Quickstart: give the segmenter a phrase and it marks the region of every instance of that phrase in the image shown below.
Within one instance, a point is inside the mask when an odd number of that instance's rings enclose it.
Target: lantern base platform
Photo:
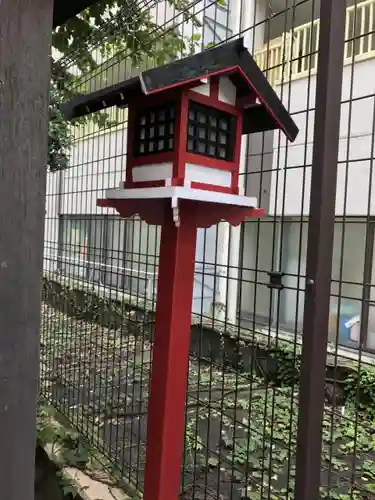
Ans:
[[[248,218],[257,218],[265,216],[265,210],[256,208],[257,198],[207,191],[176,186],[172,187],[138,188],[132,189],[110,189],[106,191],[106,199],[97,199],[97,205],[101,207],[114,208],[122,218],[126,218],[138,215],[145,222],[152,225],[163,225],[166,215],[170,213],[176,225],[180,226],[180,215],[181,211],[193,219],[196,228],[207,228],[224,221],[236,226]]]
[[[244,196],[200,189],[196,189],[183,186],[167,186],[165,187],[131,188],[130,189],[122,188],[115,188],[106,190],[106,199],[148,199],[152,198],[157,199],[163,199],[174,198],[216,203],[220,203],[239,206],[256,208],[257,204],[257,198]]]

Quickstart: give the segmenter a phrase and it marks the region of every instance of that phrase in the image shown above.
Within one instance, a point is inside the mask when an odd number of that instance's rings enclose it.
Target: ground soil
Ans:
[[[298,406],[298,389],[271,387],[250,373],[237,373],[191,357],[189,368],[189,383],[186,407],[185,448],[182,481],[181,500],[293,499]],[[124,330],[110,330],[100,326],[73,319],[45,305],[43,309],[42,338],[42,391],[58,410],[121,471],[122,477],[141,489],[143,481],[148,399],[151,362],[151,343],[143,337]],[[367,428],[349,414],[344,415],[327,406],[325,416],[322,461],[321,485],[329,493],[321,498],[339,498],[370,499],[375,497],[367,488],[368,482],[374,483],[371,470],[375,471],[375,426],[371,422]],[[356,486],[353,495],[347,498],[352,484]],[[334,497],[331,493],[346,495],[342,497]],[[48,500],[41,497],[36,500]]]

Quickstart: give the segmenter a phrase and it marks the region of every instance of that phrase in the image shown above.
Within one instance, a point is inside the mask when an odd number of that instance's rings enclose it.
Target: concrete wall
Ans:
[[[58,248],[59,230],[60,197],[60,187],[61,173],[47,173],[46,192],[46,200],[45,223],[44,248],[44,269],[51,271],[56,271],[57,267]]]
[[[307,217],[309,210],[311,170],[313,143],[316,75],[309,79],[301,79],[277,88],[277,92],[301,130],[294,144],[290,144],[281,133],[275,132],[252,138],[250,145],[247,181],[247,193],[258,196],[261,206],[266,209],[272,221],[262,220],[259,224],[250,222],[245,225],[243,262],[244,269],[241,290],[241,309],[245,317],[256,317],[257,322],[265,322],[295,331],[301,331],[303,316],[307,238]],[[361,310],[361,299],[363,295],[365,244],[366,231],[368,224],[363,217],[373,216],[375,211],[374,182],[372,171],[375,155],[373,147],[374,119],[373,79],[370,75],[375,74],[375,59],[355,63],[353,72],[351,65],[345,66],[342,99],[342,108],[336,201],[336,213],[338,217],[334,234],[335,244],[334,249],[331,311],[333,315],[340,305],[341,314],[358,314]],[[269,290],[266,285],[269,280],[267,272],[273,269],[286,273],[283,279],[285,287],[281,293]],[[368,346],[375,345],[375,314],[370,310]],[[345,215],[345,227],[340,218]],[[332,340],[336,335],[336,330],[332,330]]]
[[[269,5],[269,10],[272,15],[266,25],[265,30],[265,41],[274,39],[282,35],[282,33],[292,30],[293,28],[309,22],[313,19],[317,19],[319,17],[320,9],[320,0],[309,0],[305,1],[297,0],[270,0]]]
[[[276,131],[250,137],[247,158],[246,195],[258,197],[261,206],[267,209],[269,215],[291,217],[308,213],[313,140],[314,109],[316,77],[312,75],[309,88],[307,79],[298,80],[277,90],[286,106],[290,106],[294,118],[300,128],[300,132],[294,144],[288,144],[283,136]],[[61,174],[49,174],[47,188],[46,251],[51,255],[51,259],[46,258],[46,265],[54,268],[57,255],[58,225],[57,214],[103,214],[103,210],[96,207],[96,199],[102,196],[106,188],[115,186],[124,179],[126,156],[126,133],[121,130],[77,141],[72,151],[71,168]],[[365,96],[371,93],[371,79],[367,76],[375,71],[375,60],[356,63],[353,81],[353,99],[351,105],[347,101],[350,96],[351,67],[345,67],[340,143],[340,158],[337,197],[337,214],[351,216],[358,216],[367,214],[371,162],[369,158],[375,156],[371,150],[373,119],[371,99]],[[268,315],[272,304],[270,292],[266,285],[268,278],[267,272],[278,266],[276,246],[280,244],[278,232],[271,236],[262,221],[258,239],[258,231],[251,223],[245,224],[243,261],[239,265],[244,267],[240,299],[241,309],[262,318]],[[205,312],[210,309],[213,301],[221,301],[214,289],[218,290],[220,279],[217,271],[226,271],[217,265],[224,251],[216,237],[216,227],[205,233],[200,231],[198,238],[196,287],[194,293],[195,310],[201,310],[203,298]],[[284,305],[286,321],[291,318],[296,302],[302,303],[295,292],[290,292]],[[289,269],[298,267],[295,261],[297,257],[292,255],[291,261],[283,264],[288,276],[287,281],[291,290],[296,288],[296,281]],[[287,248],[294,246],[290,243],[284,243],[284,255],[291,255]],[[370,201],[370,215],[375,211],[374,200]],[[60,182],[59,175],[62,175],[60,196],[58,196]],[[255,277],[255,267],[260,270]]]
[[[351,65],[345,66],[342,99],[342,111],[340,133],[339,163],[337,189],[336,210],[337,215],[356,216],[375,213],[375,197],[369,195],[374,186],[374,176],[371,176],[371,166],[374,158],[373,139],[374,106],[373,89],[373,76],[375,72],[375,59],[355,63],[354,72]],[[269,210],[270,214],[290,216],[303,214],[307,215],[309,210],[311,170],[313,143],[316,76],[312,76],[310,80],[300,79],[276,89],[278,93],[299,127],[300,131],[294,144],[288,144],[286,138],[280,133],[275,133],[274,142],[273,170]]]
[[[96,200],[104,195],[105,189],[118,186],[119,182],[125,179],[126,161],[126,129],[77,140],[72,149],[70,161],[72,167],[60,173],[48,173],[47,178],[47,189],[45,235],[45,270],[57,270],[59,231],[59,216],[92,216],[115,215],[114,211],[96,207]],[[158,259],[150,256],[157,256],[159,252],[160,228],[149,227],[144,223],[136,220],[129,223],[127,237],[128,256],[125,260],[125,267],[133,269],[132,288],[135,293],[144,293],[147,286],[149,295],[156,291],[157,275],[153,275]],[[194,312],[209,313],[215,300],[214,284],[218,281],[216,264],[220,250],[217,245],[216,226],[207,230],[199,229],[197,239],[195,287],[193,297]],[[123,258],[116,257],[124,239],[123,231],[118,224],[110,227],[113,234],[107,236],[111,244],[108,261],[113,268],[124,265]],[[151,274],[147,276],[148,284],[144,274],[147,270]],[[72,268],[77,270],[81,266],[76,265]]]
[[[103,214],[103,210],[96,207],[96,198],[104,196],[105,190],[111,187],[116,187],[125,179],[127,134],[125,128],[116,132],[110,132],[78,140],[73,147],[70,161],[71,167],[63,172],[63,176],[61,208],[61,214]]]
[[[275,221],[282,215],[287,222],[292,216],[308,215],[312,154],[316,76],[303,79],[278,87],[277,92],[301,130],[294,144],[289,144],[280,132],[269,132],[249,137],[245,189],[246,195],[258,197],[259,205],[265,208],[272,220],[255,224],[251,222],[245,225],[242,254],[238,264],[243,269],[236,278],[243,281],[240,292],[239,302],[242,310],[259,318],[267,318],[279,308],[283,322],[290,323],[298,310],[298,325],[302,319],[300,290],[305,284],[295,276],[303,274],[306,249],[305,229],[295,225],[282,229],[281,223]],[[126,131],[121,130],[77,140],[72,151],[71,162],[72,167],[61,174],[48,174],[45,265],[52,269],[56,264],[59,226],[58,215],[102,215],[104,210],[96,208],[96,199],[104,195],[105,189],[116,186],[124,179],[126,158]],[[351,66],[345,66],[340,141],[339,169],[336,210],[338,215],[359,216],[373,213],[375,200],[369,197],[373,131],[373,98],[367,96],[373,94],[373,77],[375,70],[375,59],[355,64],[353,76]],[[222,301],[217,290],[225,290],[228,280],[224,277],[228,272],[228,248],[231,242],[218,237],[216,228],[198,232],[196,285],[194,291],[194,310],[208,312],[214,301]],[[312,2],[299,2],[296,9],[292,9],[293,0],[271,2],[272,19],[261,25],[269,10],[266,0],[257,5],[255,15],[260,24],[256,26],[255,46],[259,46],[266,38],[274,38],[286,30],[318,17],[319,2],[315,2],[315,11],[312,13]],[[235,12],[210,4],[209,0],[203,0],[195,6],[195,12],[204,27],[198,29],[190,23],[184,23],[183,34],[188,38],[195,34],[202,35],[198,45],[225,40],[230,34],[226,26],[234,26]],[[183,19],[166,3],[161,2],[152,11],[159,25],[172,22],[182,27]],[[288,291],[281,296],[279,305],[277,292],[272,292],[267,288],[268,278],[267,271],[281,269],[286,272],[285,280]],[[134,242],[141,240],[141,228],[134,224],[132,254],[139,253],[140,249]],[[357,258],[358,266],[350,266],[353,253],[345,260],[354,274],[359,277],[362,264]],[[352,285],[347,294],[357,297],[360,292]],[[301,240],[301,248],[298,254],[294,250]],[[289,7],[287,18],[281,11]],[[157,231],[152,237],[156,241],[159,237]],[[359,255],[364,248],[359,244]],[[139,269],[143,269],[141,263],[136,263]]]

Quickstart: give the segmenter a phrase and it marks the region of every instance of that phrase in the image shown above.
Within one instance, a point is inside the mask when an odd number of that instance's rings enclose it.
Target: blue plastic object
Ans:
[[[351,342],[350,333],[350,328],[346,327],[347,322],[360,313],[360,305],[357,301],[353,303],[354,302],[348,302],[342,301],[340,304],[339,329],[339,343],[346,343]],[[337,304],[332,307],[332,312],[337,315],[338,306]]]

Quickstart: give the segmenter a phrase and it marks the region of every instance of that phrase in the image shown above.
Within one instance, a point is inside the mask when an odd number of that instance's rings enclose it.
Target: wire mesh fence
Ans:
[[[241,35],[301,131],[292,145],[276,130],[248,136],[242,151],[241,174],[244,194],[255,196],[268,217],[232,228],[225,224],[198,232],[193,300],[191,352],[186,401],[185,445],[181,499],[237,500],[248,498],[294,498],[300,369],[303,326],[310,191],[320,21],[318,0],[222,1],[129,1],[107,11],[96,27],[62,54],[59,40],[69,35],[69,26],[55,33],[54,83],[63,100],[77,93],[91,92],[131,77],[142,71],[228,41]],[[125,179],[127,139],[127,110],[113,107],[66,126],[66,167],[48,173],[43,287],[41,372],[42,392],[119,471],[127,483],[142,491],[154,316],[157,287],[160,228],[146,224],[137,218],[123,219],[96,206],[96,199]],[[344,64],[333,255],[324,255],[332,261],[332,272],[321,464],[321,498],[375,499],[374,349],[375,351],[373,181],[375,124],[374,57],[374,0],[356,1],[347,1]]]

